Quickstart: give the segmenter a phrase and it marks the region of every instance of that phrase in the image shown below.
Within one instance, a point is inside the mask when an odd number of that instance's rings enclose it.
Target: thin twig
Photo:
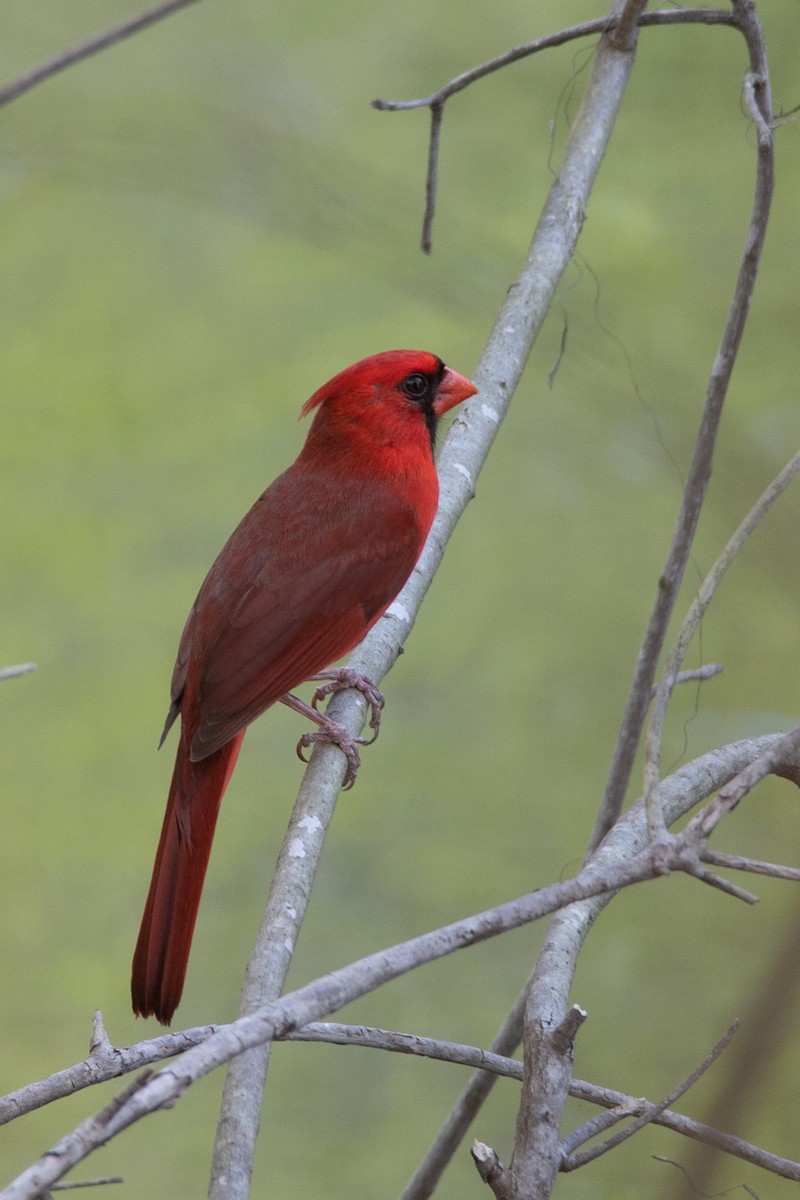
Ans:
[[[669,686],[673,687],[690,682],[701,682],[706,681],[722,673],[723,669],[722,664],[710,663],[698,668],[683,670],[669,677]],[[651,690],[651,699],[655,696],[661,682],[654,684]]]
[[[706,849],[701,855],[702,860],[710,865],[732,869],[784,880],[800,882],[800,868],[771,863],[746,857],[713,851]]]
[[[691,1195],[701,1200],[722,1200],[731,1194],[735,1194],[736,1188],[723,1192],[708,1193],[697,1187],[694,1179],[681,1163],[666,1156],[658,1155],[651,1155],[653,1160],[675,1167],[683,1176],[690,1190]],[[758,1199],[747,1185],[743,1185],[743,1190],[749,1195]]]
[[[771,1172],[775,1175],[800,1182],[800,1163],[774,1155],[752,1144],[671,1110],[667,1109],[653,1117],[652,1123],[663,1127]],[[570,1096],[579,1100],[602,1105],[611,1108],[634,1107],[637,1103],[637,1098],[579,1080],[573,1080],[570,1089]],[[638,1103],[642,1109],[650,1103],[639,1097]]]
[[[288,1033],[283,1040],[321,1043],[381,1050],[428,1058],[468,1067],[521,1081],[522,1077],[522,1063],[503,1055],[477,1047],[396,1031],[360,1025],[351,1025],[334,1022],[312,1022]]]
[[[444,110],[444,102],[431,104],[431,121],[426,182],[426,194],[421,243],[421,247],[424,252],[430,254],[432,246],[432,228],[435,209],[438,175],[438,164],[441,129]]]
[[[631,1117],[638,1116],[656,1107],[642,1098],[631,1097],[629,1101],[614,1106],[586,1121],[561,1140],[562,1157],[561,1171],[573,1170],[573,1152],[580,1145],[598,1136],[621,1121]],[[657,1120],[658,1114],[653,1112],[653,1122]]]
[[[117,1175],[89,1180],[61,1182],[51,1185],[51,1192],[96,1187],[124,1183],[124,1178]]]
[[[117,43],[198,0],[167,0],[165,2],[148,11],[97,34],[32,69],[0,89],[0,107],[11,102],[47,79],[67,68]]]
[[[651,837],[659,836],[662,832],[659,816],[653,801],[654,792],[658,785],[662,742],[670,697],[689,646],[715,593],[726,573],[749,537],[760,525],[774,504],[800,472],[800,452],[798,452],[770,483],[739,525],[701,584],[682,623],[667,661],[665,676],[658,685],[647,728],[645,743],[644,789],[650,815]]]
[[[703,838],[707,838],[724,815],[732,810],[753,787],[769,774],[787,774],[794,779],[800,759],[800,725],[784,735],[744,768],[722,788],[715,800],[693,819],[687,827],[689,831],[696,828]]]
[[[739,1028],[739,1022],[735,1020],[700,1064],[676,1086],[670,1094],[657,1104],[647,1105],[646,1109],[636,1120],[601,1143],[591,1147],[580,1154],[565,1155],[562,1164],[562,1170],[574,1170],[594,1160],[619,1145],[659,1116],[692,1087],[718,1059],[730,1043]]]
[[[698,851],[698,862],[688,869],[688,873],[701,882],[713,887],[734,898],[751,905],[759,904],[759,897],[753,893],[710,871],[705,870],[701,864],[704,860],[702,851]]]

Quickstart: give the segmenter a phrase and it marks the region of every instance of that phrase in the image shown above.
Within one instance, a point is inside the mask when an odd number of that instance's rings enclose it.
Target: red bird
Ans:
[[[438,483],[433,454],[438,418],[478,389],[429,352],[393,350],[363,359],[335,376],[306,402],[301,415],[317,410],[303,449],[294,463],[261,495],[225,544],[202,585],[184,628],[172,679],[171,703],[161,741],[180,713],[180,738],[157,854],[133,962],[131,990],[134,1013],[169,1023],[180,999],[220,802],[234,767],[247,725],[278,700],[294,703],[286,693],[350,651],[382,615],[406,582],[420,555],[438,505]],[[306,735],[303,744],[332,734]]]

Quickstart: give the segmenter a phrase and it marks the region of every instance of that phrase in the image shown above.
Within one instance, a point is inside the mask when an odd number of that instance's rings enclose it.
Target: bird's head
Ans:
[[[319,410],[310,434],[322,435],[348,432],[354,435],[360,434],[378,444],[408,443],[424,437],[433,449],[438,421],[444,413],[478,391],[473,383],[447,366],[439,357],[427,351],[390,350],[362,359],[336,375],[311,396],[302,409],[302,417],[315,409]]]

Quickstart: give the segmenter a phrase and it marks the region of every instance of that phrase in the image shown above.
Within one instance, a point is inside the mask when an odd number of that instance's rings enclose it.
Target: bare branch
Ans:
[[[565,1172],[575,1169],[576,1164],[572,1152],[580,1145],[598,1136],[624,1119],[652,1111],[652,1119],[654,1124],[660,1114],[655,1112],[655,1107],[641,1097],[637,1098],[630,1097],[628,1101],[612,1107],[588,1120],[567,1135],[561,1142],[563,1159],[560,1169]]]
[[[578,1032],[588,1016],[587,1012],[575,1003],[569,1009],[566,1015],[550,1036],[556,1052],[563,1055],[571,1054]]]
[[[581,939],[616,889],[661,874],[666,853],[667,869],[687,870],[687,842],[685,832],[664,848],[648,843],[643,804],[639,802],[618,822],[590,862],[575,877],[368,956],[328,974],[254,1013],[216,1030],[155,1076],[148,1073],[100,1114],[85,1121],[0,1192],[0,1200],[33,1200],[91,1151],[148,1114],[175,1103],[190,1085],[236,1055],[323,1017],[414,968],[570,905],[568,921]],[[774,736],[747,740],[709,753],[662,782],[663,806],[669,821],[675,820],[780,737]]]
[[[511,1174],[503,1165],[495,1151],[484,1143],[476,1139],[473,1143],[471,1150],[472,1157],[481,1178],[492,1190],[498,1200],[513,1200],[514,1192]]]
[[[444,104],[449,98],[478,80],[542,50],[555,47],[585,37],[612,33],[616,25],[615,17],[609,16],[577,24],[520,45],[488,61],[460,74],[437,91],[425,97],[405,101],[373,100],[371,105],[381,111],[402,111]],[[640,27],[691,23],[722,24],[735,27],[738,21],[730,10],[710,8],[662,10],[641,14],[638,21]]]
[[[1,668],[0,669],[0,680],[14,678],[29,673],[37,669],[37,664],[29,662]]]
[[[471,1080],[458,1099],[430,1150],[402,1193],[401,1200],[427,1200],[457,1149],[492,1087],[494,1079],[485,1072],[478,1072]],[[609,894],[600,896],[573,910],[564,922],[564,934],[568,942],[562,945],[565,969],[571,976],[582,942],[596,918],[611,898]],[[726,753],[724,762],[716,760],[716,750],[691,772],[696,787],[695,800],[699,802],[718,789],[715,780],[730,779],[736,772]],[[628,820],[634,813],[643,811],[638,803],[617,824],[594,855],[625,859],[636,853],[643,843],[628,839]],[[522,1035],[523,1014],[530,983],[524,989],[492,1045],[492,1051],[507,1056],[518,1045]],[[683,768],[662,784],[662,799],[669,824],[677,818],[671,794],[677,780],[687,768]],[[782,740],[781,735],[773,735],[767,743],[753,744],[753,760]],[[685,865],[689,870],[699,859],[697,841]],[[551,926],[550,937],[558,939],[559,930]]]
[[[4,106],[59,72],[115,44],[198,0],[166,0],[166,2],[136,17],[123,22],[63,52],[36,67],[0,89],[0,107]]]
[[[720,1151],[760,1167],[781,1177],[800,1182],[800,1163],[774,1155],[739,1138],[667,1109],[653,1117],[652,1123],[664,1127],[698,1142],[711,1146]],[[578,1080],[574,1080],[570,1088],[570,1097],[616,1109],[628,1107],[635,1111],[637,1104],[642,1112],[651,1102]]]
[[[648,0],[623,0],[619,12],[615,14],[614,27],[608,31],[607,38],[609,46],[620,52],[629,53],[635,50],[638,33],[638,26]]]
[[[711,471],[714,450],[726,394],[735,363],[752,297],[766,229],[774,183],[774,154],[770,127],[771,101],[768,68],[762,32],[752,0],[733,0],[733,14],[748,46],[751,70],[744,93],[751,98],[758,135],[755,191],[742,259],[726,324],[707,388],[707,395],[677,523],[637,661],[604,794],[590,842],[590,850],[598,845],[621,811],[647,711],[651,689],[669,621],[684,574]],[[660,836],[663,825],[651,804],[651,836]]]
[[[485,1142],[475,1139],[470,1152],[477,1170],[482,1179],[493,1191],[498,1200],[513,1200],[514,1195],[511,1174],[500,1161],[497,1151],[492,1150],[492,1146],[487,1146]]]

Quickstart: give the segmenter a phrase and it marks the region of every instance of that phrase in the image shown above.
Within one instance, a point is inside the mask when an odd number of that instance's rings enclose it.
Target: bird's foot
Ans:
[[[299,739],[296,750],[299,758],[304,762],[308,762],[303,751],[316,744],[333,743],[341,749],[347,760],[347,768],[343,784],[345,791],[353,786],[360,763],[358,746],[371,744],[377,736],[380,724],[380,713],[384,703],[383,695],[369,678],[349,668],[327,670],[311,677],[312,681],[325,680],[324,685],[316,689],[310,706],[289,692],[281,698],[284,703],[313,721],[319,728],[315,731],[307,732]],[[319,711],[317,705],[327,696],[349,688],[355,688],[363,693],[370,711],[369,726],[373,733],[369,738],[355,736],[341,724]]]
[[[366,745],[371,744],[376,740],[380,727],[381,713],[385,702],[383,694],[369,677],[351,668],[344,667],[325,670],[311,677],[311,681],[325,680],[324,685],[316,689],[311,702],[316,711],[319,703],[328,696],[343,690],[354,688],[362,693],[369,709],[369,725],[373,735],[367,739],[358,739],[360,744]]]
[[[297,743],[296,752],[301,761],[309,762],[303,751],[312,745],[331,743],[337,745],[347,759],[347,767],[342,786],[345,791],[351,788],[355,780],[360,763],[359,745],[367,744],[367,739],[353,736],[345,727],[318,713],[315,718],[324,722],[318,730],[304,733]]]

